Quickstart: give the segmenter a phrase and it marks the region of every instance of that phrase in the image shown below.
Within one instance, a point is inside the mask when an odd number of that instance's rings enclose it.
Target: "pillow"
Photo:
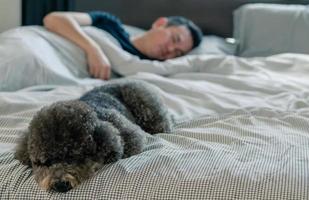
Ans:
[[[234,55],[235,51],[235,44],[231,38],[225,39],[221,37],[213,35],[206,35],[208,36],[204,36],[202,41],[200,45],[188,53],[188,55],[197,55],[206,54],[225,55]]]
[[[309,34],[309,10],[307,6],[299,5],[262,4],[248,4],[241,7],[234,12],[234,37],[238,43],[236,53],[239,56],[249,57],[258,56],[267,56],[282,53],[300,53],[309,54],[309,42],[308,38]]]
[[[226,55],[224,54],[233,55],[235,52],[235,46],[233,42],[226,41],[224,38],[218,36],[212,35],[208,35],[210,36],[204,36],[202,41],[200,45],[188,53],[188,55],[212,54]],[[124,25],[125,30],[131,35],[134,36],[142,33],[146,31],[145,30],[137,27],[128,25]]]
[[[135,36],[141,34],[145,32],[145,30],[141,28],[129,25],[125,25],[123,26],[126,31],[132,36]]]

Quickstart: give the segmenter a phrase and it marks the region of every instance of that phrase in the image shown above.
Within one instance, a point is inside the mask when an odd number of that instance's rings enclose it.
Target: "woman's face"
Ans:
[[[150,29],[147,33],[147,40],[144,45],[145,45],[145,54],[149,57],[154,58],[160,60],[164,60],[181,56],[187,53],[192,49],[193,43],[192,37],[190,31],[184,26],[161,26]]]

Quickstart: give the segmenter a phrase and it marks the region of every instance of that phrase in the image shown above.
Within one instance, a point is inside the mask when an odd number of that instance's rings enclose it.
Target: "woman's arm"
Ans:
[[[106,79],[110,78],[110,63],[108,59],[100,47],[96,43],[96,42],[89,37],[81,28],[81,26],[86,26],[92,24],[92,20],[88,13],[71,12],[53,12],[45,16],[43,21],[44,25],[47,29],[60,35],[68,39],[76,44],[80,47],[85,51],[87,57],[89,70],[90,74],[97,78]]]

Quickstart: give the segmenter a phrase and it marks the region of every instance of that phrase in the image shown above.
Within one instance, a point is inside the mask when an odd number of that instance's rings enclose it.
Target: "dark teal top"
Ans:
[[[137,49],[134,46],[130,40],[130,36],[128,32],[124,29],[120,20],[115,16],[107,12],[99,11],[93,11],[88,13],[90,16],[92,20],[92,26],[94,26],[107,32],[113,36],[120,44],[123,49],[128,52],[132,54],[137,56],[142,59],[145,59],[154,60],[143,54]]]

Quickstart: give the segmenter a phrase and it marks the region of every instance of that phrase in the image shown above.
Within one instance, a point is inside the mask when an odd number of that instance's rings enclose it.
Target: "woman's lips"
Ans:
[[[161,57],[165,58],[163,57],[165,57],[167,53],[167,49],[163,47],[160,48],[160,53]]]

